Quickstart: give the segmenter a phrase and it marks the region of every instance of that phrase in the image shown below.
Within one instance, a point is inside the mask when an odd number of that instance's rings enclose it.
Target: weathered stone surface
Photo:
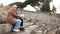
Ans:
[[[37,25],[33,25],[28,27],[27,28],[26,26],[25,31],[15,32],[11,32],[7,34],[29,34],[39,26]]]
[[[38,30],[36,34],[43,34],[43,31],[40,30],[39,32]]]
[[[60,23],[60,18],[53,16],[49,16],[49,13],[40,13],[36,12],[38,13],[34,12],[32,12],[22,11],[17,12],[20,14],[24,14],[25,16],[26,22],[29,21],[27,22],[32,22],[36,24],[45,23],[48,25],[53,25],[55,23],[58,27]]]
[[[11,25],[9,24],[0,24],[0,33],[7,33],[11,31]]]
[[[56,34],[60,34],[60,27],[59,27],[56,32]]]
[[[27,12],[21,11],[21,13],[25,15],[26,21],[27,23],[27,21],[31,23],[31,22],[35,24],[36,26],[36,24],[41,26],[40,27],[34,30],[34,34],[39,33],[38,31],[43,31],[44,34],[46,34],[46,32],[50,31],[52,29],[58,28],[60,25],[60,18],[53,16],[49,16],[49,14],[45,13],[47,14],[43,13],[37,13]]]
[[[7,15],[7,11],[0,11],[1,12],[0,15],[0,23],[5,22],[6,22]]]
[[[41,23],[39,27],[33,31],[33,34],[38,34],[36,33],[40,34],[39,33],[43,34],[47,34],[48,32],[53,33],[54,32],[54,34],[56,33],[57,29],[57,26],[47,25],[45,23]],[[49,32],[52,30],[53,32]],[[43,32],[38,32],[41,31]],[[55,28],[56,30],[54,30]]]
[[[49,31],[48,30],[47,34],[56,34],[57,29],[53,29]]]
[[[32,31],[39,27],[39,25],[35,25],[25,28],[27,30],[24,30],[28,33],[26,34],[31,34]]]
[[[40,13],[30,12],[20,11],[17,13],[22,14],[26,15],[24,17],[24,23],[34,23],[34,25],[40,25],[40,27],[36,29],[35,33],[41,33],[39,32],[44,31],[44,33],[45,33],[51,29],[58,28],[60,25],[60,18],[53,16],[49,16],[49,14],[48,13],[44,14],[46,13]],[[2,21],[4,18],[4,14],[5,16],[4,12],[3,15],[4,13]],[[29,25],[25,24],[28,26],[31,26]],[[2,18],[1,16],[0,20]]]

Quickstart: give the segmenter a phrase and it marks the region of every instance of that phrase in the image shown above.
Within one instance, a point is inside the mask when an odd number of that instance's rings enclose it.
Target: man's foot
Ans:
[[[19,29],[15,30],[17,29],[13,29],[14,32],[19,32],[20,30]]]

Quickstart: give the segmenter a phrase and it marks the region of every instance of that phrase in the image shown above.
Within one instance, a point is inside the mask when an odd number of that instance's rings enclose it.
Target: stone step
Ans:
[[[25,31],[29,33],[26,34],[29,34],[34,30],[40,26],[38,25],[35,25],[25,28],[26,30]]]
[[[35,23],[24,23],[23,26],[25,28],[33,25]]]
[[[7,33],[11,31],[12,27],[12,25],[10,24],[0,24],[0,34],[5,33]],[[23,27],[25,28],[30,26],[34,23],[24,23],[24,26]]]
[[[47,34],[56,34],[57,29],[53,29],[49,31],[48,30]]]
[[[27,28],[26,26],[25,31],[21,31],[17,33],[13,32],[9,33],[12,34],[29,34],[35,29],[40,26],[38,25],[33,25],[28,27]]]
[[[0,24],[0,34],[5,33],[7,33],[11,31],[11,25],[9,24]]]

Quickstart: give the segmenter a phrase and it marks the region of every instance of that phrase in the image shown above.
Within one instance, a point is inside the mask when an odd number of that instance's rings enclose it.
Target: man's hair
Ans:
[[[17,10],[19,8],[17,5]]]
[[[16,7],[17,9],[21,7],[20,6],[14,5],[11,7]]]
[[[17,9],[17,5],[13,5],[12,7],[16,7]]]

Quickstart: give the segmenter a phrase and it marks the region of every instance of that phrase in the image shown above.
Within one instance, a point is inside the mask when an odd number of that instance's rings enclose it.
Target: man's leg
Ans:
[[[23,19],[20,18],[21,22],[20,26],[21,26],[20,30],[25,30],[23,27]]]
[[[21,20],[21,22],[20,26],[23,26],[23,19],[19,19]]]
[[[18,32],[19,31],[20,23],[21,25],[21,20],[20,19],[16,19],[16,23],[15,21],[13,31]]]

